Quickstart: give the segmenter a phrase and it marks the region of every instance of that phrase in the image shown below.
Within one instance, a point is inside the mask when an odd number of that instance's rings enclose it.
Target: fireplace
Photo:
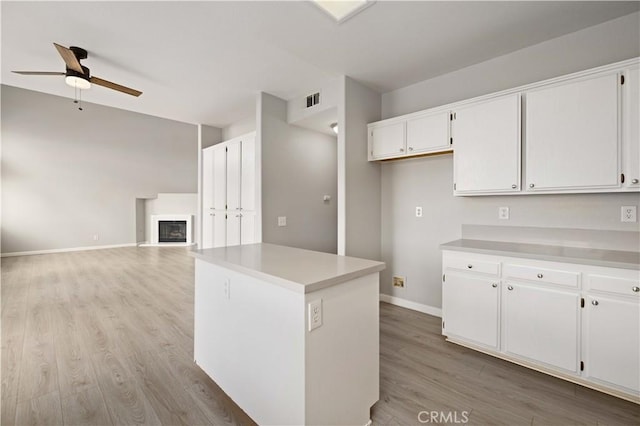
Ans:
[[[189,215],[174,214],[176,215],[163,214],[161,215],[151,215],[151,220],[149,224],[150,238],[149,244],[186,245],[191,245],[193,240],[192,221],[193,217]]]
[[[187,243],[187,220],[158,220],[158,243],[164,243],[168,242],[173,243]]]

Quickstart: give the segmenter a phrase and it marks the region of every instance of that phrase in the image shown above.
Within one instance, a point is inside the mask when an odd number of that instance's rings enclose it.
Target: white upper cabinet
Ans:
[[[400,155],[404,155],[405,151],[405,121],[397,122],[382,124],[369,128],[369,159],[372,160],[382,159],[395,157]]]
[[[624,84],[622,85],[623,113],[622,119],[623,123],[622,132],[623,163],[622,172],[624,176],[623,188],[627,189],[638,190],[640,187],[640,76],[639,67],[636,63],[636,65],[627,69],[624,74]]]
[[[213,209],[218,210],[225,210],[226,208],[227,185],[226,172],[227,168],[226,163],[226,146],[215,146],[211,148],[213,151],[213,169],[211,173],[213,185]],[[209,184],[203,183],[203,187]]]
[[[619,187],[620,177],[619,171],[620,145],[618,118],[619,114],[619,75],[616,71],[575,80],[570,80],[552,86],[526,92],[526,114],[525,129],[526,159],[526,191],[581,190],[615,188]]]
[[[490,100],[473,104],[454,110],[454,118],[452,122],[452,129],[454,156],[454,191],[456,195],[462,194],[512,192],[520,191],[520,94],[512,94]]]
[[[227,180],[227,210],[232,211],[240,211],[241,193],[241,161],[242,149],[240,140],[227,144],[227,170],[226,174]]]
[[[411,155],[448,150],[450,149],[450,115],[449,111],[444,111],[440,112],[424,114],[413,118],[407,119],[406,124],[406,138],[407,154]]]

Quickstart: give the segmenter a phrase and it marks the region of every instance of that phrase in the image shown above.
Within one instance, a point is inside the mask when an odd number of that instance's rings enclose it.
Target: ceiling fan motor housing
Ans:
[[[84,79],[88,81],[90,80],[90,70],[88,67],[82,66],[83,72],[83,73],[78,72],[67,67],[66,68],[66,76],[73,76]]]

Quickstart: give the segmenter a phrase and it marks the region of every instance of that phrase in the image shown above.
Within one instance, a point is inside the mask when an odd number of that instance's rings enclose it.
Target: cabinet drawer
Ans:
[[[448,268],[480,273],[495,275],[499,274],[499,262],[494,262],[469,258],[451,258],[446,260],[445,268]]]
[[[602,275],[593,274],[589,274],[587,278],[588,286],[589,290],[604,292],[628,296],[640,297],[640,279],[632,279]]]
[[[573,271],[567,271],[527,266],[509,264],[505,264],[503,270],[503,277],[507,279],[519,279],[544,283],[548,283],[577,288],[579,285],[579,281],[580,273]]]

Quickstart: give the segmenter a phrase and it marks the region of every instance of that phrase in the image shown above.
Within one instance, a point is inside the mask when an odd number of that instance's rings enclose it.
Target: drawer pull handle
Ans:
[[[636,286],[634,286],[633,288],[632,286],[632,291],[638,293],[636,292],[640,292],[640,287]]]
[[[600,303],[596,300],[593,300],[592,303],[593,306],[598,306],[599,304]]]
[[[513,286],[512,285],[508,285],[507,289],[508,287],[508,290],[512,291],[510,290],[513,290]]]
[[[518,188],[517,187],[517,185],[516,184],[512,184],[511,188],[514,189]]]
[[[638,184],[639,182],[639,180],[637,179],[632,179],[632,184]]]
[[[543,278],[543,274],[542,273],[538,273],[537,276],[540,280],[541,279]]]
[[[529,183],[529,188],[534,188],[535,186],[532,182],[530,185]]]
[[[467,267],[468,269],[472,269],[473,267],[473,265],[472,264],[468,264]]]
[[[493,288],[497,288],[498,284],[497,283],[493,283],[492,286]]]

